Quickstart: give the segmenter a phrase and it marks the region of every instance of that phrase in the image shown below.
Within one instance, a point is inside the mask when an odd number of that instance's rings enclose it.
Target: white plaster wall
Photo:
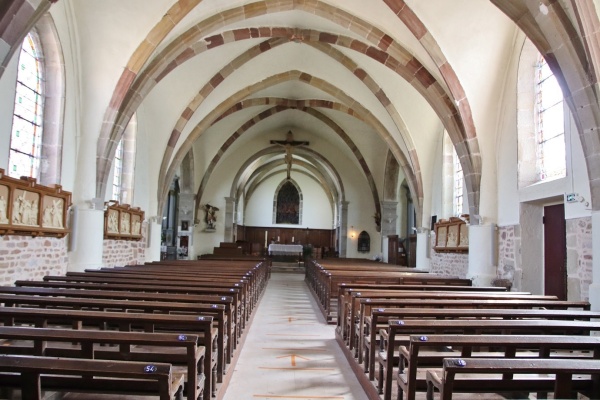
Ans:
[[[273,221],[273,212],[274,196],[276,188],[286,177],[285,173],[279,173],[263,182],[257,189],[247,203],[245,223],[246,226],[274,226],[286,228],[294,228],[333,229],[333,216],[331,203],[324,191],[316,181],[301,173],[292,172],[292,179],[299,185],[303,200],[302,207],[301,225],[281,224],[275,224]]]

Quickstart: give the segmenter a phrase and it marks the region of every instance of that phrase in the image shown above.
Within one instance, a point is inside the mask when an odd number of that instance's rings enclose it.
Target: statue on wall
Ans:
[[[207,230],[215,230],[216,228],[216,212],[220,210],[219,209],[207,203],[204,207],[205,213],[206,211],[205,217],[205,221],[207,225]]]
[[[7,202],[4,196],[0,195],[0,224],[8,224],[7,211]]]

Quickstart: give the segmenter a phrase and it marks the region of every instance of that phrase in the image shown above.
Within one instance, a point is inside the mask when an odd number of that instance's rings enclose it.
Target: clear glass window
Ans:
[[[454,214],[459,217],[463,212],[463,191],[464,179],[462,167],[460,160],[455,150],[453,151],[454,169],[454,207]]]
[[[123,140],[120,140],[115,155],[114,163],[113,182],[112,184],[113,188],[112,195],[112,199],[116,201],[120,201],[122,186],[123,159]]]
[[[564,128],[564,104],[562,91],[558,82],[544,58],[540,56],[536,76],[536,90],[537,142],[537,165],[540,181],[562,177],[566,175]]]

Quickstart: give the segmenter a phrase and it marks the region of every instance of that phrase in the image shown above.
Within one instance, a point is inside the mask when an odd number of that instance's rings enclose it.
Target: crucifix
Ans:
[[[309,141],[295,141],[293,137],[293,133],[289,130],[286,136],[286,140],[282,141],[275,140],[271,140],[270,143],[278,145],[284,147],[285,151],[284,159],[287,165],[287,179],[290,180],[292,162],[293,160],[292,149],[295,147],[309,145]]]

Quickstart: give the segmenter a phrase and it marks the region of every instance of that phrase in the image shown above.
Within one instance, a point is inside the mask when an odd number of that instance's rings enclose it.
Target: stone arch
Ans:
[[[50,14],[46,12],[39,20],[35,28],[37,32],[44,55],[45,75],[43,128],[42,143],[42,162],[46,168],[40,168],[40,183],[45,185],[60,184],[61,178],[65,96],[66,87],[65,66],[62,48],[54,22]]]
[[[0,78],[3,75],[10,61],[16,53],[20,50],[23,40],[30,31],[46,13],[57,0],[43,0],[39,1],[29,0],[6,0],[0,6]]]
[[[297,148],[295,152],[311,162],[301,166],[311,171],[313,177],[319,177],[318,181],[326,193],[331,193],[330,197],[336,205],[345,202],[345,193],[342,180],[336,169],[330,164],[328,160],[313,150],[306,148]],[[240,168],[233,179],[230,191],[230,198],[235,199],[235,206],[237,209],[240,196],[240,192],[247,183],[260,176],[258,175],[284,164],[284,160],[280,159],[258,167],[252,167],[259,159],[270,154],[280,154],[280,147],[272,146],[250,156]],[[250,174],[243,179],[244,172],[252,170]],[[335,215],[335,207],[333,210]]]
[[[600,26],[594,5],[587,2],[569,2],[571,8],[581,26],[574,26],[566,10],[560,1],[529,2],[524,0],[516,0],[509,3],[499,0],[489,0],[518,25],[534,44],[546,60],[562,87],[565,101],[569,106],[578,130],[586,160],[592,203],[592,210],[596,211],[600,210],[600,103],[598,79],[599,58],[597,52],[599,47],[598,39],[588,29]]]
[[[168,168],[165,167],[168,163],[174,148],[166,150],[161,167],[161,172],[159,180],[159,190],[158,197],[159,207],[161,207],[165,192],[165,182],[172,176],[177,165],[181,162],[182,152],[189,148],[198,137],[215,122],[223,109],[229,109],[231,105],[236,104],[244,98],[251,94],[277,83],[289,80],[295,80],[318,88],[329,94],[341,99],[344,102],[354,105],[354,109],[361,115],[367,123],[371,124],[388,145],[396,157],[402,159],[403,155],[401,150],[395,141],[379,121],[366,109],[361,105],[353,100],[342,91],[327,82],[300,71],[288,71],[290,72],[276,75],[261,81],[244,89],[229,97],[225,102],[214,109],[194,128],[171,161]],[[411,176],[413,183],[415,177]],[[414,190],[413,193],[419,193]]]
[[[350,48],[358,49],[368,56],[377,59],[399,73],[412,84],[422,85],[417,88],[431,104],[443,122],[458,149],[469,189],[473,214],[478,214],[481,171],[481,161],[474,126],[464,92],[456,76],[451,68],[439,69],[443,75],[445,71],[449,76],[446,80],[455,90],[448,93],[416,58],[388,35],[374,26],[347,12],[322,2],[308,3],[296,0],[286,0],[282,2],[262,2],[249,4],[221,12],[218,18],[209,18],[193,27],[173,42],[150,63],[143,74],[150,75],[154,73],[159,79],[200,51],[220,45],[233,36],[233,40],[262,37],[269,34],[270,28],[244,28],[233,31],[233,35],[216,35],[199,40],[203,36],[230,23],[266,14],[292,10],[299,10],[318,15],[326,15],[331,20],[371,42],[372,47],[351,39],[340,40],[340,35],[320,33],[317,40],[332,44],[351,43]],[[107,119],[101,131],[98,150],[98,173],[97,192],[102,193],[105,184],[102,175],[106,168],[102,160],[111,160],[106,155],[106,150],[110,154],[114,145],[106,146],[111,140],[111,131],[115,126],[119,126],[115,119],[123,112],[122,104],[131,85],[131,81],[116,90],[121,96],[114,103],[116,107],[107,111],[111,118]],[[139,94],[135,89],[129,97],[138,98]],[[422,45],[429,47],[427,41],[421,41]],[[294,33],[290,37],[305,37]],[[158,74],[161,65],[167,66]],[[473,127],[466,132],[465,126]],[[463,106],[457,108],[456,103]]]
[[[307,104],[326,106],[331,109],[346,109],[350,115],[352,110],[338,103],[334,103],[329,101],[309,100],[296,101],[292,100],[269,98],[255,98],[250,101],[245,101],[237,104],[230,108],[231,112],[236,112],[252,106],[267,104],[274,104],[275,106],[258,114],[246,122],[235,132],[228,139],[217,152],[207,169],[198,190],[198,198],[200,198],[216,165],[232,144],[249,129],[258,123],[280,112],[292,109],[296,109],[300,111],[305,112],[321,121],[337,134],[348,146],[352,151],[362,169],[369,184],[374,202],[375,213],[381,213],[378,191],[376,187],[374,178],[359,149],[345,131],[338,125],[324,114],[312,108],[304,107]]]

